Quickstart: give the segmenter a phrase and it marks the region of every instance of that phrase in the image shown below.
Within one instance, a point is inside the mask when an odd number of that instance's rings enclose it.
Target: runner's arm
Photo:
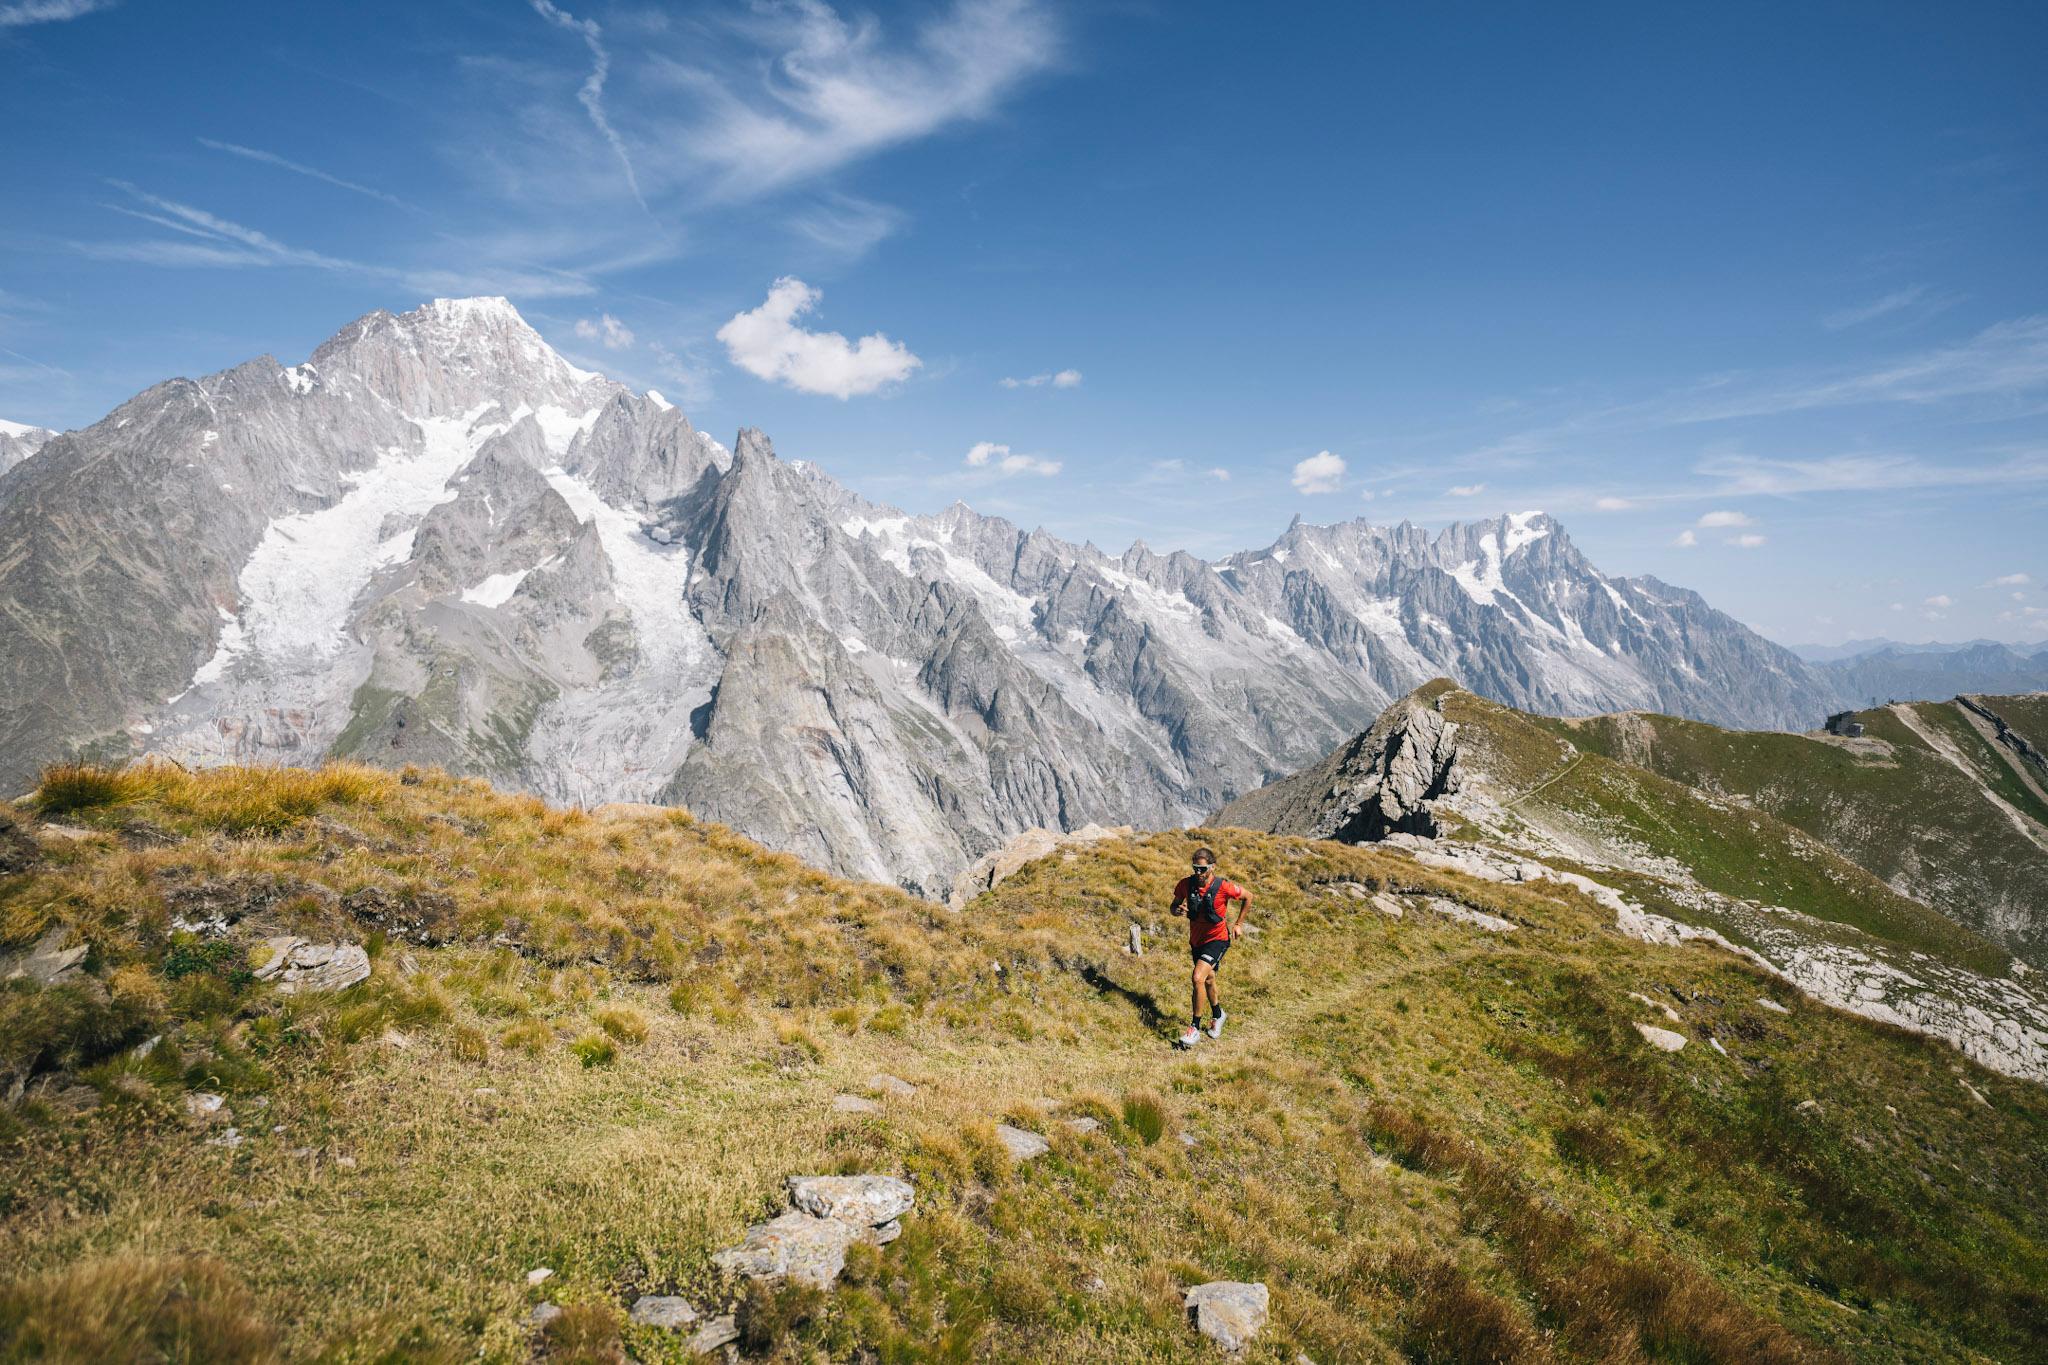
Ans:
[[[1239,894],[1235,898],[1237,903],[1236,916],[1231,932],[1231,937],[1233,941],[1242,933],[1245,918],[1251,899],[1248,893],[1239,888]]]

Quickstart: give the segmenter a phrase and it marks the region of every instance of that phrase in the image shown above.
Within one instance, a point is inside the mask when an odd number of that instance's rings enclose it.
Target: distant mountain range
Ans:
[[[161,754],[189,762],[311,762],[331,754],[445,766],[562,800],[678,802],[836,870],[941,894],[960,868],[1023,828],[1100,822],[1171,828],[1311,759],[1408,690],[1440,674],[1512,706],[1565,715],[1642,708],[1747,727],[1809,728],[1870,679],[1812,667],[1677,586],[1600,573],[1550,517],[1533,511],[1446,527],[1293,524],[1274,544],[1212,562],[1137,546],[1115,556],[956,506],[921,517],[869,502],[749,429],[728,450],[655,393],[639,394],[560,358],[503,299],[467,299],[360,318],[293,367],[266,356],[212,376],[163,382],[77,433],[9,437],[36,450],[0,478],[0,603],[9,639],[0,659],[0,781],[19,791],[53,758]]]
[[[2018,646],[1980,639],[1964,644],[1905,644],[1887,641],[1860,641],[1837,647],[1793,647],[1814,666],[1814,671],[1843,707],[1874,705],[1897,699],[1944,698],[1971,692],[2014,693],[2048,689],[2048,643]],[[1835,655],[1816,660],[1814,653]]]

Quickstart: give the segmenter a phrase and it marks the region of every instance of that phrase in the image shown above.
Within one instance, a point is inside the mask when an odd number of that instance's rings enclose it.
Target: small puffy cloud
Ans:
[[[5,29],[43,23],[65,22],[112,7],[119,0],[21,0],[20,3],[0,4],[0,29]]]
[[[806,331],[795,320],[815,306],[822,294],[793,276],[776,279],[763,306],[735,316],[716,332],[734,364],[760,378],[805,392],[841,398],[870,393],[907,378],[923,362],[906,348],[876,332],[851,343],[840,333]]]
[[[1455,497],[1470,497],[1479,495],[1485,490],[1486,486],[1483,482],[1466,485],[1453,486],[1447,490],[1447,495]]]
[[[1616,496],[1604,496],[1597,499],[1594,505],[1597,510],[1604,511],[1617,511],[1628,510],[1634,506],[1633,502],[1628,498]]]
[[[2026,585],[2032,582],[2031,576],[2025,572],[2020,572],[1997,577],[1990,581],[1992,586],[2009,587],[2018,587]]]
[[[1008,389],[1051,387],[1061,389],[1079,388],[1084,378],[1079,370],[1070,368],[1054,372],[1039,373],[1025,378],[1005,377],[999,381],[1001,386]]]
[[[1754,520],[1748,515],[1739,511],[1727,510],[1709,511],[1698,519],[1697,526],[1704,528],[1728,528],[1754,525]]]
[[[1931,608],[1945,609],[1953,606],[1953,598],[1947,594],[1935,594],[1924,599],[1924,605]]]
[[[1229,470],[1219,467],[1207,470],[1207,476],[1220,482],[1229,482],[1232,476]]]
[[[1361,491],[1360,496],[1360,500],[1366,502],[1370,502],[1374,500],[1376,495],[1373,490],[1367,489]]]
[[[1687,529],[1680,532],[1673,542],[1678,547],[1690,548],[1696,546],[1698,542],[1696,534],[1692,529]]]
[[[1889,604],[1889,610],[1893,612],[1902,612],[1906,610],[1904,602],[1894,602]]]
[[[1007,444],[983,441],[975,444],[966,455],[965,462],[969,467],[989,469],[1005,477],[1023,474],[1050,477],[1058,474],[1063,466],[1061,461],[1044,459],[1033,455],[1013,453]]]
[[[1759,533],[1745,533],[1728,539],[1726,543],[1732,546],[1743,549],[1751,549],[1759,547],[1766,543],[1766,536]]]
[[[616,318],[608,313],[603,313],[598,320],[584,319],[578,320],[574,327],[575,336],[588,341],[599,341],[607,350],[620,350],[632,347],[635,339],[634,333]]]
[[[1341,485],[1347,466],[1344,459],[1330,451],[1324,450],[1295,464],[1291,478],[1292,485],[1298,492],[1311,495],[1336,492]]]

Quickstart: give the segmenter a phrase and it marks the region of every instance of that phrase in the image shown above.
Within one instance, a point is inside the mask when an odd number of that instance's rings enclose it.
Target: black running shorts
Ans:
[[[1220,968],[1220,964],[1230,945],[1229,940],[1216,940],[1192,947],[1191,954],[1193,960],[1208,962],[1212,969]]]

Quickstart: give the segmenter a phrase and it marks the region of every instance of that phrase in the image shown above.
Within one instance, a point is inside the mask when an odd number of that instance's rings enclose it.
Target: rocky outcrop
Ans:
[[[1385,711],[1371,727],[1306,771],[1236,799],[1210,817],[1210,824],[1350,842],[1378,841],[1393,834],[1436,835],[1432,804],[1458,789],[1456,725],[1444,718],[1433,702],[1445,685],[1433,684]]]
[[[776,1218],[749,1228],[740,1245],[715,1254],[711,1259],[720,1269],[752,1279],[774,1282],[787,1278],[819,1288],[829,1288],[838,1280],[850,1248],[857,1243],[884,1245],[901,1235],[900,1217],[914,1206],[914,1190],[907,1181],[887,1176],[808,1176],[790,1178],[787,1187],[792,1207]]]
[[[273,982],[280,993],[289,994],[331,992],[341,990],[367,979],[372,971],[368,954],[362,946],[353,944],[316,944],[296,937],[282,936],[266,940],[269,958],[253,972],[256,980]]]

